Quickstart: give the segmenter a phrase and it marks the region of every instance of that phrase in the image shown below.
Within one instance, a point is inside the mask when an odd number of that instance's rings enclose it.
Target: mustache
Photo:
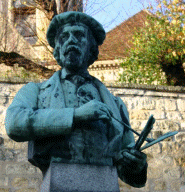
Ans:
[[[69,45],[68,47],[67,45],[66,51],[65,49],[64,55],[68,54],[70,51],[74,51],[79,54],[81,54],[81,49],[77,46],[73,45]]]

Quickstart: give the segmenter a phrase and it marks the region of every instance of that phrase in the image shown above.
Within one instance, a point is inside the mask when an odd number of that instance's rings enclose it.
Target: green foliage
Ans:
[[[42,79],[43,77],[38,75],[37,73],[32,72],[28,71],[22,67],[15,66],[13,67],[8,67],[8,69],[7,69],[4,67],[2,67],[6,65],[1,66],[3,65],[1,64],[0,66],[3,68],[0,68],[2,71],[1,73],[0,71],[0,75],[1,79],[6,79],[4,80],[10,79],[14,79],[16,78],[20,80],[31,80],[36,81]]]
[[[133,48],[129,50],[130,57],[128,57],[122,62],[123,72],[120,77],[121,81],[132,83],[147,84],[167,84],[167,81],[164,75],[163,71],[165,65],[182,65],[185,60],[185,6],[181,0],[177,0],[171,1],[164,0],[159,2],[158,6],[158,10],[153,14],[149,15],[145,23],[145,27],[139,31],[135,33],[132,40]],[[149,7],[150,13],[153,9],[153,7]],[[173,80],[169,83],[173,86]]]
[[[153,65],[149,64],[143,65],[139,63],[141,62],[134,58],[122,62],[121,65],[123,67],[123,71],[121,75],[120,76],[120,81],[128,83],[139,84],[154,84],[165,85],[166,83],[166,79],[164,74],[161,69],[160,65]]]

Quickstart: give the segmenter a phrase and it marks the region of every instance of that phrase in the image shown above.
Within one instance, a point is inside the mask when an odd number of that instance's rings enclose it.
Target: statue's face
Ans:
[[[59,35],[58,40],[57,38],[59,49],[59,55],[60,59],[59,59],[62,66],[63,67],[70,71],[76,72],[83,71],[87,69],[87,63],[89,56],[90,44],[88,41],[88,29],[82,26],[76,25],[72,26],[65,26]]]

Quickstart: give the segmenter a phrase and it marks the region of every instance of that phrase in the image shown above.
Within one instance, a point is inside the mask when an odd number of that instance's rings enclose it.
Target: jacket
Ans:
[[[46,149],[51,147],[53,143],[48,140],[49,137],[56,138],[52,141],[57,142],[58,135],[69,135],[73,130],[73,120],[74,108],[65,108],[64,102],[63,92],[60,81],[61,71],[57,71],[50,79],[42,83],[29,83],[19,90],[12,103],[7,110],[5,122],[7,133],[9,137],[18,142],[29,141],[28,158],[31,163],[43,170],[44,168],[49,166],[49,162],[51,158],[47,153]],[[103,84],[97,79],[93,77],[93,81],[98,90],[103,102],[108,105],[116,118],[117,119],[112,118],[109,132],[110,132],[109,144],[105,152],[114,158],[122,149],[134,147],[135,143],[133,133],[120,123],[122,121],[128,124],[129,122],[129,116],[125,105],[119,97],[113,96]],[[133,186],[138,187],[144,186],[146,179],[146,169],[138,175],[128,174],[128,176],[118,172],[118,174],[122,180]],[[56,93],[60,93],[58,97],[55,97]],[[39,142],[43,143],[39,146]]]

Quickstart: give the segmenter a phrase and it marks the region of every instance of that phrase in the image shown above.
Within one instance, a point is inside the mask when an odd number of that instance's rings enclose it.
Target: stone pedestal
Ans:
[[[41,188],[41,192],[120,192],[119,188],[118,181],[117,171],[115,167],[105,166],[86,165],[82,164],[69,164],[55,163],[51,163],[51,164],[44,178]]]

